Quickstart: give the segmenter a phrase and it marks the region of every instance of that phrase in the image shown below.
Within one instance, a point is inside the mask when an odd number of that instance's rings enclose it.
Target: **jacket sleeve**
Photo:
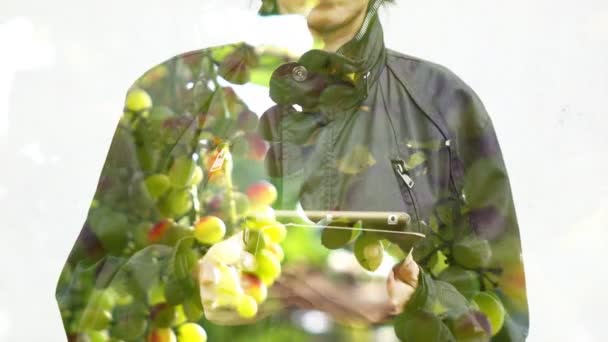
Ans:
[[[493,339],[497,341],[521,341],[528,335],[529,318],[522,251],[519,228],[513,196],[507,171],[493,123],[478,95],[466,84],[456,77],[456,84],[451,99],[452,103],[443,103],[445,117],[455,143],[454,174],[462,194],[465,221],[468,227],[464,230],[466,234],[489,243],[491,250],[482,280],[482,287],[493,291],[498,296],[506,311],[503,327]]]
[[[529,320],[520,235],[509,179],[492,121],[477,94],[459,78],[445,68],[439,68],[431,78],[434,91],[432,96],[427,99],[428,107],[442,117],[447,127],[450,141],[450,161],[453,180],[459,193],[458,204],[458,214],[454,214],[454,225],[439,232],[449,243],[445,249],[447,265],[464,269],[461,274],[475,274],[479,282],[478,288],[471,293],[462,290],[465,286],[446,273],[436,272],[429,267],[421,270],[420,283],[412,301],[406,305],[410,312],[422,309],[432,311],[442,299],[453,298],[466,299],[468,309],[477,309],[481,300],[474,304],[474,292],[485,291],[497,297],[504,308],[504,320],[487,317],[499,330],[493,332],[492,341],[524,341],[528,334]],[[446,294],[447,288],[458,289],[462,296]],[[446,286],[444,279],[455,287]],[[446,324],[454,329],[454,322]]]
[[[161,106],[175,81],[166,62],[146,72],[127,89],[124,99],[124,106],[117,106],[115,110],[123,112],[115,129],[86,218],[70,252],[57,283],[55,294],[68,340],[72,340],[82,332],[91,329],[106,329],[110,324],[113,302],[122,300],[121,289],[129,292],[133,299],[132,304],[143,303],[147,297],[147,285],[159,278],[161,261],[168,257],[171,249],[168,245],[152,241],[150,233],[161,216],[156,205],[153,190],[145,180],[163,160],[162,150],[155,145],[167,137],[153,135],[159,132],[140,122],[141,117],[149,118],[148,122],[153,122],[153,117],[162,117],[170,109]],[[152,112],[152,103],[164,108],[165,113]],[[110,286],[114,292],[109,293]]]

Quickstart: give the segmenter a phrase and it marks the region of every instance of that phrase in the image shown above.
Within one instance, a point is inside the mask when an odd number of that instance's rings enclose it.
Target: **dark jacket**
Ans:
[[[418,291],[395,322],[397,335],[407,341],[403,320],[434,316],[437,341],[453,340],[454,316],[480,291],[492,292],[505,308],[506,314],[500,330],[494,334],[491,341],[523,341],[528,333],[529,319],[519,230],[507,172],[492,122],[477,94],[446,67],[385,48],[381,25],[374,10],[370,11],[358,34],[335,53],[312,49],[297,60],[269,55],[257,55],[253,48],[245,44],[218,46],[180,54],[150,69],[131,87],[147,91],[154,105],[133,109],[128,102],[113,139],[87,220],[70,254],[57,288],[57,297],[69,337],[77,331],[70,313],[88,307],[86,281],[101,288],[115,282],[123,267],[136,257],[147,266],[151,255],[170,260],[181,232],[159,241],[149,239],[154,230],[161,231],[163,219],[170,218],[187,227],[198,214],[210,210],[202,193],[214,184],[203,182],[197,199],[178,194],[187,210],[175,210],[179,205],[151,195],[144,184],[147,176],[168,170],[173,159],[184,153],[198,152],[206,179],[209,174],[204,153],[211,154],[209,145],[217,141],[232,141],[234,149],[247,150],[235,155],[235,171],[239,179],[233,187],[243,189],[257,178],[269,179],[279,191],[275,209],[294,209],[298,203],[306,210],[406,212],[413,219],[405,229],[427,235],[414,246],[414,258],[422,268]],[[277,105],[265,111],[256,126],[254,115],[230,88],[214,83],[216,74],[237,85],[251,80],[251,72],[270,71],[269,94]],[[395,234],[385,233],[382,238],[400,244]],[[473,290],[462,283],[463,276],[474,283]],[[150,246],[160,246],[150,252]]]

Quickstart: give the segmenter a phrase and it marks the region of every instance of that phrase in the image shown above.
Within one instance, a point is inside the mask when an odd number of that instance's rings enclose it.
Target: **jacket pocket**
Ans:
[[[427,221],[432,213],[436,204],[443,199],[454,197],[454,184],[452,179],[451,164],[452,155],[449,151],[449,141],[437,136],[432,138],[417,141],[409,139],[399,146],[399,153],[391,157],[392,168],[399,184],[404,202],[415,209],[418,220]]]

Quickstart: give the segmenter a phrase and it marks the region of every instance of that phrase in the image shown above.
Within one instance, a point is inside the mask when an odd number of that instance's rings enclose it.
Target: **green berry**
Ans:
[[[168,176],[163,174],[156,174],[150,176],[145,179],[145,184],[149,194],[153,199],[157,199],[165,193],[171,186],[171,182]]]
[[[196,239],[200,242],[204,244],[213,244],[218,242],[222,240],[225,235],[226,231],[226,227],[223,221],[219,218],[215,216],[205,216],[200,219],[195,223],[194,230],[194,235]]]
[[[179,326],[178,331],[178,342],[207,342],[207,335],[205,330],[199,325],[195,323],[186,323]]]
[[[175,187],[179,188],[187,186],[192,179],[196,172],[196,165],[195,161],[191,158],[186,156],[180,156],[175,159],[168,173],[169,178],[171,182]]]
[[[152,100],[148,93],[144,89],[136,88],[128,92],[126,99],[126,109],[133,112],[138,112],[152,108]]]
[[[257,309],[258,309],[256,300],[252,296],[246,295],[242,295],[238,302],[237,307],[237,312],[241,317],[246,318],[253,318],[257,313]]]
[[[492,329],[492,335],[495,335],[502,327],[504,322],[505,314],[505,309],[500,300],[494,295],[487,292],[478,292],[472,299],[473,302],[482,313],[487,317]]]
[[[355,242],[354,250],[356,258],[362,267],[369,271],[374,271],[381,265],[383,258],[384,250],[381,240],[374,234],[364,233],[359,236]]]

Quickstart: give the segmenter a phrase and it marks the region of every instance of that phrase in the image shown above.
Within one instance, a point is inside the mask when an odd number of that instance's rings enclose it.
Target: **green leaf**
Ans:
[[[221,45],[223,46],[214,47],[211,51],[211,55],[213,59],[217,61],[221,61],[225,59],[228,55],[236,50],[237,46],[238,45]]]
[[[355,242],[354,251],[357,260],[362,267],[369,271],[375,271],[380,265],[383,259],[384,249],[382,242],[376,234],[370,233],[362,233],[357,238]]]
[[[169,264],[169,274],[173,275],[178,279],[191,278],[191,272],[197,261],[198,255],[193,247],[194,243],[194,237],[190,236],[183,238],[177,243]]]
[[[480,291],[480,281],[478,273],[470,270],[467,270],[457,266],[450,266],[443,271],[438,275],[438,279],[449,283],[453,285],[458,291],[461,294],[466,298],[470,298],[478,292]]]
[[[105,249],[112,254],[120,254],[127,244],[128,240],[127,233],[129,229],[129,224],[128,217],[121,212],[116,211],[103,207],[99,207],[95,212],[90,219],[91,225],[91,229],[102,244]]]
[[[259,56],[258,64],[254,67],[251,70],[250,82],[266,87],[269,87],[269,84],[272,73],[281,65],[289,61],[285,57],[272,53],[264,53]]]
[[[504,170],[497,161],[491,158],[483,158],[475,161],[465,172],[465,178],[463,190],[468,204],[471,208],[479,208],[491,205],[504,210],[509,209],[509,200],[508,179]]]
[[[324,246],[329,249],[337,249],[342,247],[348,244],[351,239],[352,235],[351,231],[349,230],[336,229],[331,227],[327,227],[323,229],[321,236],[321,241]]]
[[[425,258],[434,250],[438,247],[441,242],[436,235],[426,235],[426,237],[421,240],[415,245],[413,253],[414,258],[417,260]]]
[[[443,147],[444,145],[443,140],[436,139],[433,139],[429,140],[421,141],[411,140],[407,140],[406,145],[408,147],[414,149],[427,149],[431,151],[436,151]]]
[[[441,205],[436,207],[438,217],[441,222],[449,226],[453,224],[454,222],[453,208],[451,205],[447,204],[448,205]]]
[[[442,321],[439,317],[430,312],[424,311],[418,311],[416,312],[404,312],[396,318],[394,327],[396,335],[401,341],[408,342],[433,342],[437,341],[446,342],[455,341],[455,339],[448,327]]]
[[[118,288],[122,291],[126,292],[141,300],[147,295],[147,290],[159,280],[164,271],[167,267],[167,262],[170,257],[172,248],[162,245],[156,244],[147,247],[139,251],[129,258],[129,259],[120,269],[112,279],[108,286]]]
[[[406,255],[402,248],[397,244],[392,242],[389,240],[383,240],[385,247],[386,252],[394,258],[398,260],[401,260],[405,259]]]
[[[503,327],[501,329],[492,339],[493,342],[523,342],[526,340],[527,332],[527,328],[518,324],[507,312],[504,319]]]
[[[196,282],[192,275],[192,271],[198,259],[198,254],[194,248],[194,236],[183,237],[176,245],[168,265],[168,277],[165,286],[165,296],[170,304],[177,304],[192,294],[196,289]]]
[[[432,257],[430,258],[429,265],[430,269],[433,274],[438,274],[448,267],[447,258],[443,252],[441,251],[436,251]]]
[[[415,291],[410,299],[404,308],[405,311],[416,312],[414,311],[422,310],[428,306],[426,302],[431,302],[433,299],[433,284],[434,280],[431,278],[430,274],[421,267],[418,281],[418,285]]]
[[[231,54],[224,59],[221,63],[218,70],[218,74],[228,81],[232,83],[241,85],[247,83],[250,79],[251,73],[251,69],[245,62],[245,61],[238,56]]]
[[[406,164],[406,168],[409,170],[413,169],[422,164],[426,161],[426,155],[422,152],[416,152],[411,155],[410,156]]]
[[[345,155],[337,161],[337,167],[342,173],[350,175],[355,175],[361,173],[376,163],[376,160],[367,147],[360,144],[357,144],[350,149],[346,155]]]
[[[492,258],[492,249],[488,241],[489,240],[482,239],[472,236],[467,236],[453,244],[452,248],[454,260],[461,265],[468,268],[486,267]]]
[[[432,214],[431,214],[429,218],[429,226],[434,233],[438,233],[439,232],[438,221],[436,215]]]
[[[357,221],[354,225],[350,222],[346,221],[341,222],[334,220],[328,224],[332,227],[327,227],[323,229],[321,237],[321,241],[324,246],[330,249],[337,249],[343,247],[349,243],[354,240],[354,239],[360,231],[361,225],[361,220]]]
[[[250,70],[250,83],[260,85],[265,87],[269,87],[269,83],[271,78],[272,73],[274,69],[266,67],[258,67]]]
[[[467,300],[454,286],[447,282],[439,280],[435,280],[434,284],[435,290],[435,301],[443,307],[445,311],[442,313],[450,317],[457,317],[469,310],[469,305]]]

